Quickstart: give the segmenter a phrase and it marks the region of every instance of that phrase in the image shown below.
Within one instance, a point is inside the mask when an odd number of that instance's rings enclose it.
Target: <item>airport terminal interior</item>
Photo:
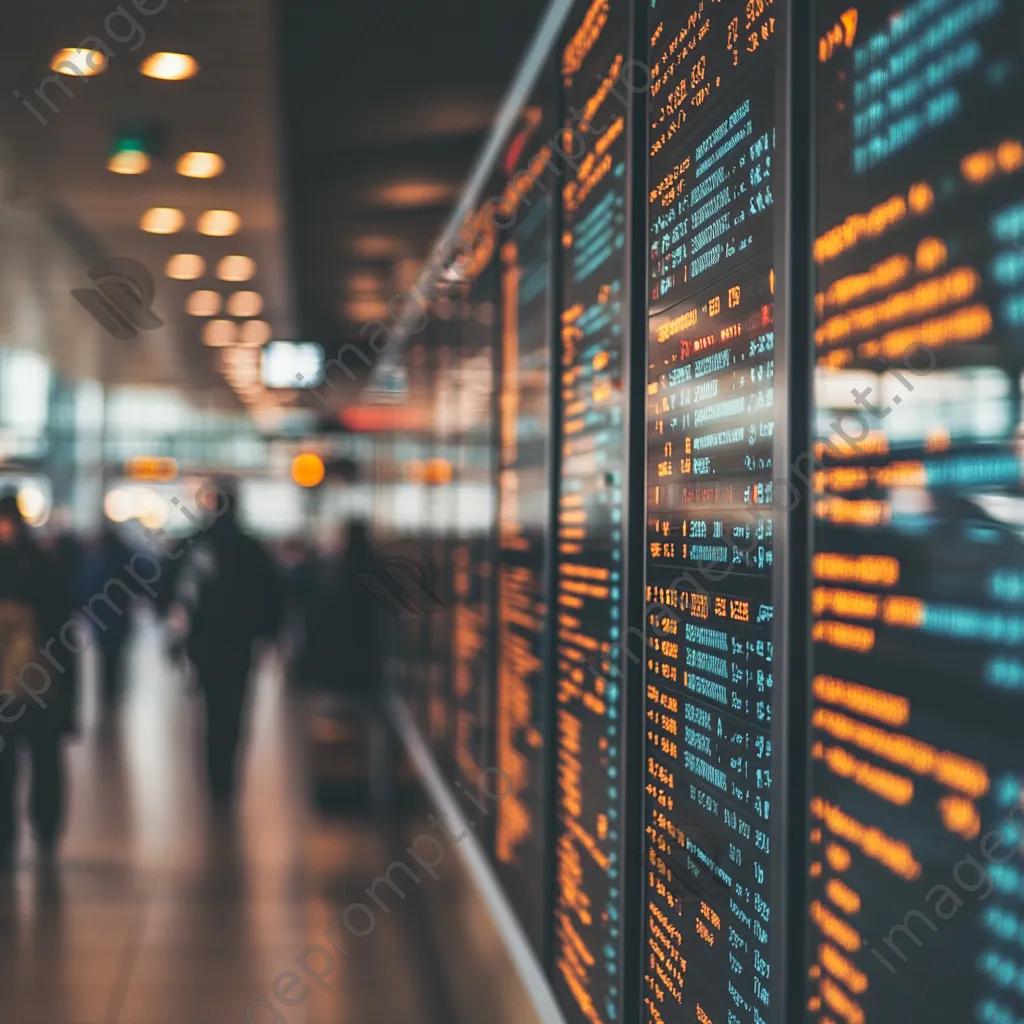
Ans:
[[[5,1024],[662,1024],[1024,1024],[1024,4],[1019,0],[388,0],[22,0],[0,10],[0,732],[0,1023]]]

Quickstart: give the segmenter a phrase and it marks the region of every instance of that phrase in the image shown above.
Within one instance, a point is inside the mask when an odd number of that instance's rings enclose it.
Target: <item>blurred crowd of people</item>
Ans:
[[[17,845],[19,773],[26,761],[29,769],[29,814],[41,860],[55,855],[64,821],[65,788],[62,742],[79,731],[82,657],[90,647],[97,653],[101,715],[115,717],[126,693],[128,673],[127,645],[142,601],[153,609],[166,630],[168,652],[203,700],[205,773],[213,807],[228,808],[234,799],[253,666],[266,646],[280,647],[295,690],[344,694],[373,703],[379,675],[374,609],[359,579],[373,562],[365,523],[352,522],[336,554],[327,557],[302,540],[287,541],[272,551],[246,533],[238,521],[236,498],[229,485],[207,491],[220,496],[209,508],[197,497],[203,517],[195,531],[158,551],[134,549],[111,523],[89,544],[68,533],[46,536],[28,528],[14,495],[0,496],[0,867],[11,865]],[[141,578],[134,562],[142,556],[152,569]]]

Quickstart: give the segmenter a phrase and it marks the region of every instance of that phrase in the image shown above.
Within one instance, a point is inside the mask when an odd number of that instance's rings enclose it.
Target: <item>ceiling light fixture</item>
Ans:
[[[259,316],[263,308],[263,299],[259,292],[252,291],[238,291],[229,296],[226,309],[229,315],[239,318],[247,318]]]
[[[379,200],[388,205],[404,208],[432,206],[446,202],[454,196],[456,190],[452,185],[440,182],[420,181],[409,181],[396,183],[381,187],[376,193]]]
[[[155,207],[144,212],[140,221],[140,226],[143,231],[155,234],[174,234],[182,229],[185,219],[181,210],[175,208]]]
[[[256,264],[254,260],[244,255],[229,255],[224,257],[217,263],[216,276],[221,280],[229,282],[244,282],[252,279],[256,271]]]
[[[225,237],[235,234],[240,228],[240,219],[237,213],[227,210],[207,210],[198,218],[197,229],[201,234],[213,237]]]
[[[221,319],[207,321],[203,329],[203,343],[210,347],[220,348],[232,345],[236,339],[237,328],[233,321]]]
[[[218,153],[194,151],[185,153],[178,159],[176,166],[177,173],[182,176],[199,179],[207,179],[216,177],[222,173],[225,165],[222,157]]]
[[[50,65],[51,70],[64,75],[75,77],[90,77],[100,74],[107,70],[109,62],[105,54],[96,50],[80,48],[65,48],[58,51],[51,60]]]
[[[157,52],[146,58],[140,66],[141,73],[148,77],[160,80],[171,81],[180,81],[194,77],[199,72],[199,66],[196,60],[188,54],[169,52]]]
[[[384,236],[364,236],[354,240],[352,244],[354,250],[358,255],[373,259],[394,255],[400,248],[400,241],[394,237]]]
[[[243,322],[240,326],[238,336],[238,343],[243,346],[250,347],[261,347],[271,340],[272,334],[272,327],[267,321],[251,319]]]
[[[355,293],[377,293],[381,290],[382,284],[380,278],[375,275],[366,273],[367,274],[355,274],[347,279],[347,286],[349,291]]]
[[[199,317],[206,317],[213,316],[220,312],[222,304],[222,298],[218,292],[210,290],[196,290],[189,295],[186,306],[188,314]]]
[[[198,280],[205,272],[205,260],[197,254],[180,253],[172,256],[167,262],[165,269],[166,276],[172,279],[186,281]]]
[[[135,175],[142,174],[148,171],[150,167],[150,157],[142,150],[123,149],[113,154],[107,160],[107,169],[114,173],[125,175]]]
[[[382,319],[387,315],[388,309],[387,304],[382,298],[368,297],[363,297],[350,300],[344,303],[343,308],[344,315],[352,322],[364,322],[376,319]]]

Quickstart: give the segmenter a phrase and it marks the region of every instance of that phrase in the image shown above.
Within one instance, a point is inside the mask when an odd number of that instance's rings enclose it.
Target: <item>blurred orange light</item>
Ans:
[[[261,295],[254,291],[239,291],[230,295],[227,301],[227,311],[229,315],[239,318],[257,317],[263,309],[263,300]]]
[[[918,270],[927,273],[933,272],[941,267],[946,261],[948,254],[947,247],[940,239],[933,237],[928,237],[921,240],[916,250],[915,259]]]
[[[176,170],[179,175],[199,179],[207,179],[216,177],[224,171],[224,160],[218,153],[193,151],[183,154],[177,161]]]
[[[424,470],[424,480],[428,485],[439,486],[450,483],[453,475],[452,465],[448,460],[441,458],[432,458],[427,461]]]
[[[225,347],[234,343],[237,331],[235,323],[229,320],[219,319],[209,321],[204,325],[203,334],[203,344],[212,347]]]
[[[934,203],[934,192],[926,182],[920,182],[912,185],[908,193],[908,203],[912,212],[919,215],[927,213],[932,207]]]
[[[338,413],[339,422],[348,429],[355,432],[412,431],[429,429],[433,421],[429,411],[414,406],[358,405],[348,405]]]
[[[140,66],[141,74],[151,78],[168,81],[178,81],[190,78],[197,74],[199,70],[198,62],[188,54],[168,52],[157,52],[146,58]]]
[[[323,461],[320,456],[313,453],[301,453],[294,458],[291,465],[291,478],[298,485],[307,488],[317,487],[323,480],[325,475],[325,469]]]
[[[205,272],[205,260],[197,254],[188,254],[182,253],[173,255],[168,261],[165,267],[166,276],[175,280],[192,281],[202,277]]]
[[[446,201],[452,198],[454,191],[451,185],[439,182],[413,182],[397,183],[380,188],[377,194],[380,200],[389,205],[405,208],[435,205]]]
[[[218,355],[222,366],[226,366],[257,365],[260,355],[252,350],[239,347],[230,347]]]
[[[107,162],[107,169],[114,173],[125,175],[134,175],[146,173],[150,167],[150,158],[146,153],[139,150],[123,150],[111,155]]]
[[[961,173],[966,180],[973,184],[981,184],[987,181],[997,173],[996,155],[991,151],[985,149],[962,157],[961,166]]]
[[[65,48],[58,51],[51,60],[50,65],[51,69],[61,74],[74,77],[91,77],[99,74],[107,70],[108,64],[107,57],[102,52],[90,49],[74,48]]]
[[[394,255],[400,248],[400,243],[398,239],[387,236],[364,236],[354,240],[353,248],[356,253],[367,258],[380,258]]]
[[[197,223],[197,230],[202,234],[213,237],[225,237],[235,234],[240,228],[240,219],[237,213],[227,210],[208,210],[201,215]]]
[[[178,465],[175,459],[169,457],[147,456],[139,456],[129,459],[124,468],[125,475],[134,480],[165,483],[174,481],[178,475]]]
[[[191,316],[206,317],[213,316],[220,312],[222,301],[219,293],[211,290],[198,290],[190,293],[186,306],[187,311]]]
[[[247,320],[240,325],[238,339],[239,344],[249,347],[260,347],[271,340],[272,332],[271,325],[265,320]]]
[[[1018,139],[1008,139],[999,145],[996,152],[996,156],[1000,169],[1005,173],[1011,173],[1024,167],[1024,147]]]
[[[343,310],[346,317],[353,322],[372,320],[385,317],[387,313],[387,303],[382,299],[365,297],[351,300],[344,303]]]
[[[371,274],[356,274],[349,278],[347,282],[349,291],[356,293],[364,293],[368,292],[375,293],[381,289],[382,283],[380,279],[375,275]]]
[[[249,257],[242,255],[229,255],[222,258],[217,264],[216,275],[221,280],[231,282],[242,282],[250,280],[254,276],[256,269],[255,261]]]
[[[155,207],[148,210],[142,215],[140,226],[143,231],[155,234],[173,234],[181,230],[184,224],[184,215],[181,210],[174,208]]]

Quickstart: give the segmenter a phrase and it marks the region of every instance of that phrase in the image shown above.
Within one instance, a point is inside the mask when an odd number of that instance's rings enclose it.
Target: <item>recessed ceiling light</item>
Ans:
[[[182,253],[172,256],[168,261],[165,268],[166,276],[174,280],[192,281],[202,277],[205,272],[205,260],[197,254],[188,254]]]
[[[247,320],[240,325],[238,340],[239,344],[249,347],[256,347],[264,345],[271,339],[272,333],[271,325],[267,321],[261,320]]]
[[[259,365],[259,354],[257,350],[233,347],[228,347],[219,353],[220,362],[222,371],[240,378],[244,378],[248,374],[257,369]]]
[[[224,347],[234,344],[237,331],[235,323],[229,320],[217,319],[207,321],[203,330],[203,344],[212,347]]]
[[[51,60],[50,69],[61,74],[76,77],[89,77],[97,75],[107,70],[108,62],[106,55],[100,51],[80,48],[66,48],[58,51]]]
[[[355,322],[382,319],[387,315],[387,304],[383,299],[370,297],[351,299],[344,303],[343,310],[346,317],[351,321]]]
[[[263,309],[263,299],[259,292],[251,291],[240,291],[232,294],[227,301],[227,311],[229,315],[239,318],[257,317]]]
[[[174,208],[155,207],[148,210],[144,213],[140,221],[140,226],[143,231],[156,234],[172,234],[180,231],[184,224],[184,215],[181,210]]]
[[[404,208],[436,205],[451,199],[455,193],[455,189],[452,185],[439,182],[421,181],[411,181],[391,184],[380,188],[377,192],[378,198],[386,204]]]
[[[242,282],[250,280],[255,274],[256,270],[255,260],[243,255],[229,255],[222,258],[217,264],[216,275],[221,280],[229,282]]]
[[[384,236],[364,236],[354,240],[353,249],[359,255],[370,258],[379,258],[394,255],[400,248],[400,241],[394,237]]]
[[[347,279],[347,284],[349,291],[356,293],[365,293],[367,292],[376,293],[380,291],[382,283],[380,279],[375,275],[371,274],[355,274]]]
[[[217,291],[207,290],[196,290],[189,295],[186,306],[187,312],[193,316],[204,317],[213,316],[220,312],[222,303],[221,295]]]
[[[180,53],[168,52],[157,52],[146,58],[140,67],[141,73],[155,79],[170,81],[177,81],[189,79],[199,72],[199,66],[195,59],[189,55]]]
[[[252,349],[236,348],[225,348],[218,354],[219,366],[220,370],[229,381],[235,383],[256,384],[259,380],[260,353]]]
[[[218,153],[194,151],[183,154],[178,160],[176,166],[177,173],[190,178],[205,179],[216,177],[224,171],[224,160]]]
[[[112,154],[107,161],[107,169],[114,173],[126,175],[135,175],[142,174],[148,171],[150,167],[150,158],[144,151],[125,149]]]
[[[224,237],[232,235],[238,231],[240,226],[240,218],[235,212],[226,210],[207,210],[198,218],[197,229],[202,234],[214,237]]]

